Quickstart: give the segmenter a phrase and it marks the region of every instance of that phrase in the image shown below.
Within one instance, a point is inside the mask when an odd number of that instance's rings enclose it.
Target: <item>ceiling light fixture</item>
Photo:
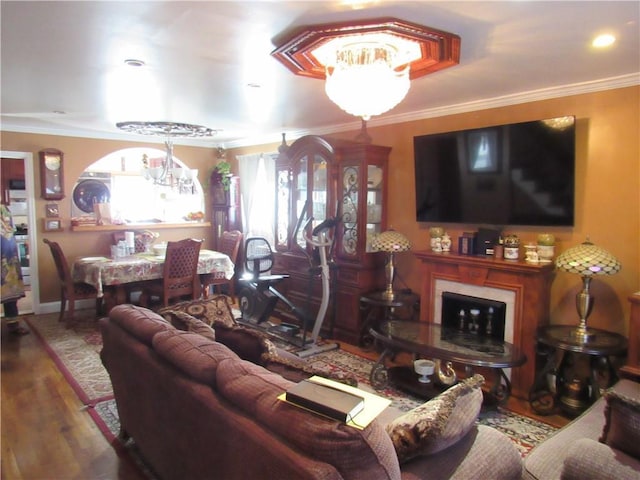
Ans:
[[[203,126],[183,123],[167,122],[147,122],[134,121],[130,122],[120,122],[116,124],[117,128],[130,133],[161,136],[165,137],[165,147],[166,151],[165,158],[160,164],[153,164],[149,158],[143,158],[144,167],[143,176],[157,185],[174,188],[180,193],[193,193],[193,181],[197,174],[197,170],[185,169],[177,167],[173,159],[173,137],[203,137],[215,135],[218,131]]]
[[[276,49],[271,54],[297,75],[326,80],[325,90],[329,98],[346,112],[366,120],[375,115],[379,115],[391,109],[404,99],[409,89],[411,80],[458,64],[460,55],[460,36],[392,18],[384,18],[357,22],[316,25],[302,27],[276,42]]]
[[[614,35],[608,34],[603,34],[596,36],[592,42],[592,46],[596,48],[605,48],[615,43],[616,39]]]
[[[145,62],[143,60],[135,59],[127,59],[123,62],[128,66],[134,67],[138,67],[145,66]]]

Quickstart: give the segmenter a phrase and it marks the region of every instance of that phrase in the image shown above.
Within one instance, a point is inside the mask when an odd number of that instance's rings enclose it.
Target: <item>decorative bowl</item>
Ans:
[[[435,368],[435,364],[433,361],[424,359],[414,360],[414,368],[415,372],[419,375],[418,381],[421,383],[430,383],[430,379],[428,377],[434,373]]]
[[[152,246],[154,255],[164,257],[166,254],[167,244],[165,243],[159,243]]]

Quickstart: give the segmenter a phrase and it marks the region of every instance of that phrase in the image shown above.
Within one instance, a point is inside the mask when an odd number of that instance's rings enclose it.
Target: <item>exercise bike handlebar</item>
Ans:
[[[326,247],[332,245],[332,240],[329,240],[326,236],[326,232],[331,229],[335,227],[337,223],[337,219],[333,218],[325,220],[318,225],[313,229],[312,234],[312,239],[307,235],[306,230],[307,229],[303,230],[303,236],[307,242],[313,246],[318,247]],[[307,224],[313,221],[313,217],[310,217]],[[313,238],[314,237],[323,239],[319,240]]]

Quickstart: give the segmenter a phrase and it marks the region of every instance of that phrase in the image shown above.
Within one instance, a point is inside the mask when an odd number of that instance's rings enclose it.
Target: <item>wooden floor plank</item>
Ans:
[[[126,459],[120,458],[92,420],[86,408],[69,385],[34,334],[19,336],[8,333],[3,321],[1,332],[1,431],[2,453],[0,473],[2,479],[11,480],[119,479],[126,480],[144,480],[144,475]]]

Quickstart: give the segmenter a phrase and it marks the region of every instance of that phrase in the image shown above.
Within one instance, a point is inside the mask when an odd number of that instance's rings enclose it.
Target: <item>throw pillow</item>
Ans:
[[[195,333],[202,335],[204,337],[214,341],[216,340],[214,329],[212,327],[198,319],[184,312],[177,311],[173,313],[174,320],[171,323],[178,329]]]
[[[295,358],[285,357],[277,352],[275,354],[269,353],[265,353],[262,357],[264,362],[263,365],[267,370],[278,374],[290,381],[298,382],[315,375],[334,380],[357,388],[358,384],[357,378],[351,374],[339,371],[335,371],[328,368],[324,369],[315,367],[302,360]]]
[[[216,335],[217,341],[224,344],[228,347],[243,359],[259,365],[264,365],[266,358],[277,355],[277,349],[274,344],[261,333],[241,326],[235,326],[231,328],[221,325],[216,325]]]
[[[158,313],[171,321],[170,316],[179,311],[186,313],[212,326],[223,325],[229,327],[233,327],[237,326],[230,305],[230,298],[225,295],[215,295],[206,299],[192,300],[181,302],[159,309]]]
[[[636,458],[640,458],[640,401],[611,390],[609,390],[604,395],[606,401],[605,410],[605,424],[601,438],[599,440],[611,447],[621,451]]]
[[[483,396],[481,387],[484,382],[484,378],[477,374],[472,377],[465,379],[436,397],[397,418],[387,425],[386,429],[393,442],[398,458],[401,464],[418,456],[434,454],[454,444],[468,433],[475,423],[481,407]]]

